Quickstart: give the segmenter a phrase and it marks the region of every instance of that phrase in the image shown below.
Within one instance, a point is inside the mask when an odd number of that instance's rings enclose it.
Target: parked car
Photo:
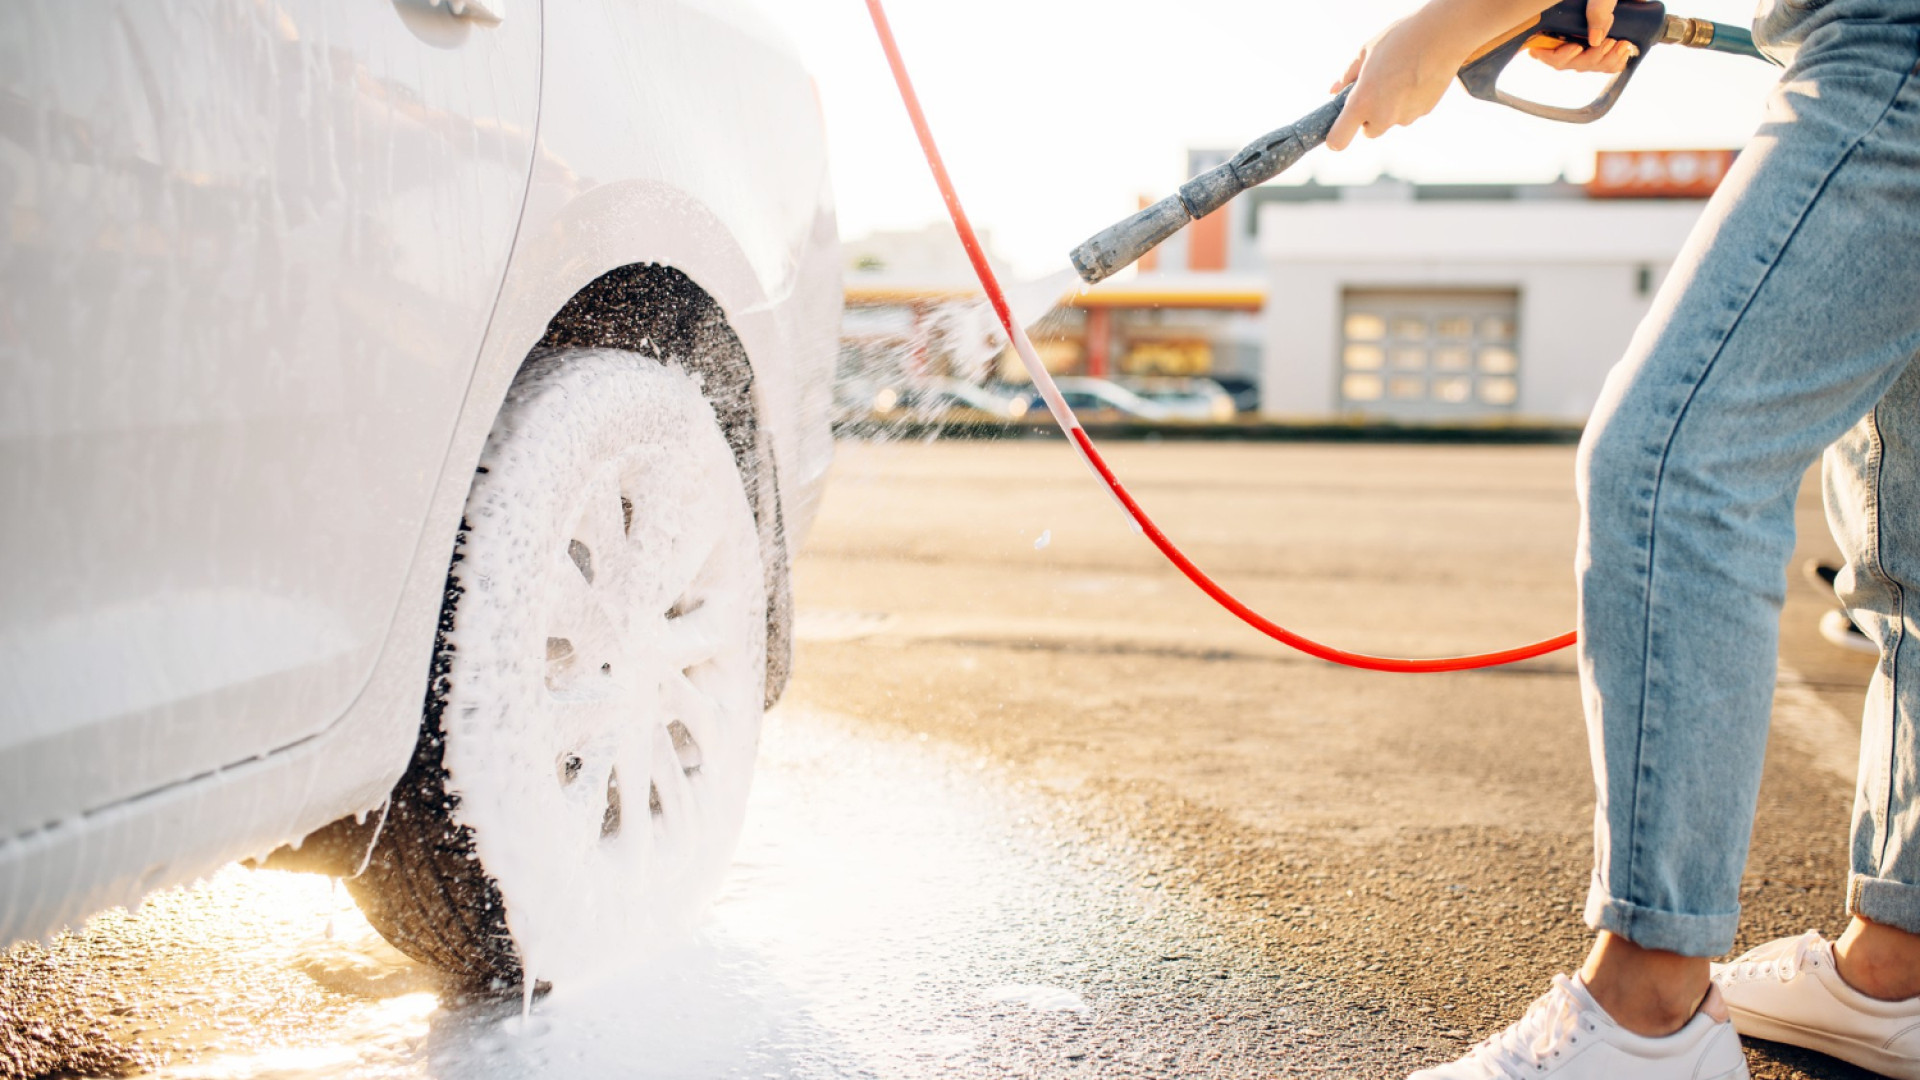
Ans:
[[[1233,399],[1237,412],[1244,413],[1259,413],[1261,401],[1259,382],[1246,376],[1216,375],[1211,379],[1223,388]]]
[[[1225,422],[1233,420],[1238,411],[1234,399],[1219,383],[1209,378],[1150,376],[1129,379],[1123,384],[1142,397],[1163,407],[1171,419],[1204,422]]]
[[[1079,376],[1063,376],[1056,379],[1063,398],[1068,405],[1083,422],[1164,422],[1175,418],[1169,410],[1108,379]],[[1037,391],[1031,391],[1028,399],[1029,411],[1044,411],[1046,407]]]
[[[762,713],[787,683],[792,621],[788,564],[811,520],[832,450],[827,418],[842,289],[821,119],[807,73],[776,30],[735,0],[396,0],[392,3],[23,0],[0,7],[0,73],[12,121],[0,127],[0,199],[12,224],[0,240],[0,779],[0,940],[26,939],[249,855],[342,875],[378,930],[411,955],[472,980],[506,982],[595,932],[594,906],[667,921],[716,886],[742,813]]]
[[[1003,395],[965,380],[948,377],[938,377],[922,382],[908,382],[879,388],[872,397],[873,416],[882,420],[912,419],[933,423],[959,424],[1006,423],[1022,419],[1030,409],[1025,395]]]

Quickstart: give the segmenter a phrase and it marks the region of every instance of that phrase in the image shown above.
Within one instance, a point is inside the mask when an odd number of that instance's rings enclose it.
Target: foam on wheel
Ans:
[[[348,883],[373,925],[409,955],[474,981],[552,980],[687,924],[716,889],[736,839],[751,778],[765,693],[767,600],[757,530],[731,450],[696,380],[677,366],[614,350],[577,350],[538,356],[518,376],[486,445],[470,494],[447,584],[421,739],[364,873]]]

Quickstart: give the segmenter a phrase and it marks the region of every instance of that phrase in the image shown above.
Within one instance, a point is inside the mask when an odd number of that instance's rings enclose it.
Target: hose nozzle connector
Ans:
[[[1713,47],[1717,28],[1716,24],[1708,20],[1670,15],[1666,17],[1659,42],[1663,44],[1676,44],[1690,48],[1709,49]]]
[[[1656,44],[1677,44],[1688,48],[1706,50],[1778,63],[1758,48],[1749,29],[1742,26],[1716,23],[1705,19],[1697,19],[1668,15]]]

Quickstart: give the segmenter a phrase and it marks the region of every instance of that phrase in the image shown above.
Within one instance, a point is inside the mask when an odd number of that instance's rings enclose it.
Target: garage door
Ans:
[[[1339,379],[1341,411],[1351,416],[1413,422],[1438,422],[1510,415],[1515,411],[1520,392],[1517,324],[1518,294],[1514,291],[1397,291],[1349,290],[1344,294]]]

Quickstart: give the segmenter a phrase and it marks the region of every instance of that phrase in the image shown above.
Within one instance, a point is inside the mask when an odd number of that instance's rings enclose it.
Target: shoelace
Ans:
[[[1816,966],[1820,963],[1819,953],[1824,942],[1818,931],[1809,931],[1795,940],[1790,950],[1763,960],[1741,961],[1734,966],[1734,971],[1738,977],[1751,979],[1771,977],[1783,982],[1792,981],[1803,967]]]
[[[1597,1031],[1597,1025],[1583,1014],[1584,1010],[1572,990],[1569,976],[1555,975],[1553,988],[1535,1002],[1518,1022],[1482,1043],[1475,1051],[1476,1058],[1497,1068],[1507,1076],[1521,1080],[1548,1072],[1553,1061],[1578,1044],[1583,1035],[1590,1036]]]

